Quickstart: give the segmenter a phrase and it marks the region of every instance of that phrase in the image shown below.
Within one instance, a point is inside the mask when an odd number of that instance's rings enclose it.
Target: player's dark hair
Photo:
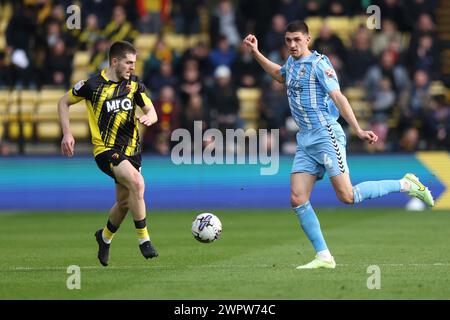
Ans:
[[[126,54],[136,54],[137,52],[135,48],[130,42],[124,41],[117,41],[111,45],[108,56],[110,64],[112,60],[112,58],[116,58],[120,59],[125,58]]]
[[[296,20],[289,23],[286,28],[286,32],[301,32],[306,35],[309,35],[309,29],[307,25],[304,21],[298,20]]]

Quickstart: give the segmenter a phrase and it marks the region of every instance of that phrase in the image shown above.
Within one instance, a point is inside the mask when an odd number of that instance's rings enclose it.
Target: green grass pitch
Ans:
[[[127,218],[114,239],[111,247],[110,264],[107,268],[100,266],[96,257],[97,246],[92,234],[106,222],[107,214],[77,212],[45,213],[12,213],[4,212],[0,214],[0,299],[252,299],[450,299],[450,255],[448,250],[450,223],[450,213],[442,211],[408,212],[401,210],[375,209],[317,210],[327,242],[337,262],[336,270],[296,270],[295,266],[308,262],[315,256],[312,247],[299,227],[297,219],[289,209],[265,209],[261,210],[226,210],[216,211],[223,224],[222,237],[214,243],[205,244],[195,241],[190,232],[191,221],[199,212],[154,211],[149,214],[150,235],[160,254],[157,259],[145,260],[140,253],[131,217]],[[81,290],[69,290],[66,286],[69,265],[79,265],[81,272]],[[381,289],[367,289],[368,278],[373,274],[366,269],[371,265],[380,266]]]

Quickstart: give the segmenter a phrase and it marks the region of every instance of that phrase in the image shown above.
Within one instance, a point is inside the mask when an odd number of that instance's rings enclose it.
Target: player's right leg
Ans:
[[[126,187],[129,191],[128,205],[133,217],[139,241],[139,245],[141,252],[146,259],[150,258],[157,257],[158,253],[152,245],[148,232],[146,222],[146,208],[144,198],[145,185],[143,177],[139,171],[127,159],[112,168],[115,177],[118,182]]]
[[[116,184],[116,202],[111,209],[109,214],[109,218],[106,226],[102,229],[98,230],[95,234],[96,239],[99,246],[98,253],[98,258],[100,262],[103,266],[107,266],[109,259],[109,253],[110,245],[114,235],[117,231],[128,211],[128,204],[129,192],[127,188],[119,184]]]
[[[333,268],[335,268],[335,264],[334,259],[328,249],[322,233],[319,221],[309,201],[312,190],[317,178],[316,176],[306,173],[291,173],[291,204],[303,230],[313,246],[317,254],[314,260],[307,264],[297,267],[297,269]]]

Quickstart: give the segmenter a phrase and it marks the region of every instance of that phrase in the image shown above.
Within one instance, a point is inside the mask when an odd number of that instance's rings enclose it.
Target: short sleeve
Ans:
[[[286,79],[288,66],[289,65],[289,61],[290,61],[288,57],[288,61],[287,59],[285,63],[281,68],[280,71],[280,75],[285,79]]]
[[[141,80],[138,80],[138,84],[136,92],[134,94],[135,101],[138,106],[142,108],[146,106],[151,106],[153,105],[150,98],[149,97],[147,88],[145,86]]]
[[[77,83],[74,86],[68,93],[69,94],[70,102],[75,103],[76,103],[85,99],[89,99],[91,96],[91,91],[86,81],[82,80]]]
[[[338,79],[335,71],[328,58],[324,56],[324,58],[320,60],[316,66],[315,70],[316,76],[319,82],[323,87],[326,91],[328,93],[335,90],[340,90]]]

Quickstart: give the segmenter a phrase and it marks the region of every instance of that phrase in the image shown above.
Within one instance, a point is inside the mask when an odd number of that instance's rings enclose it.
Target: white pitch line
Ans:
[[[132,266],[110,266],[106,267],[100,266],[80,266],[81,270],[111,270],[148,269],[175,269],[180,267],[187,268],[242,268],[262,268],[291,267],[295,267],[298,265],[288,264],[290,265],[274,264],[267,264],[253,265],[249,264],[247,265],[164,265]],[[337,264],[338,267],[357,267],[366,268],[371,265],[376,265],[382,267],[450,267],[450,263],[444,263],[439,262],[435,263],[412,263],[408,264],[396,263],[378,263],[356,264]],[[0,269],[0,271],[65,271],[68,267],[59,266],[57,267],[30,267],[19,266],[15,267]]]

